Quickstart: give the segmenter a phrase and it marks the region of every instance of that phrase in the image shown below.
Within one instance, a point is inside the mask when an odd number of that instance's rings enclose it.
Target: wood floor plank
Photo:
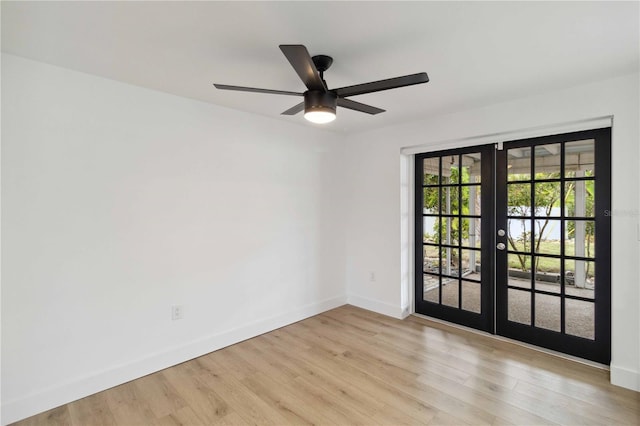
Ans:
[[[132,382],[136,388],[138,395],[142,395],[151,410],[158,419],[169,415],[183,408],[187,405],[184,400],[168,381],[165,375],[160,372],[149,375]]]
[[[446,395],[420,382],[417,375],[414,377],[405,373],[395,365],[389,364],[377,357],[361,353],[357,357],[351,353],[347,353],[343,356],[353,368],[360,368],[368,362],[378,362],[378,368],[374,371],[370,373],[380,380],[389,383],[405,396],[415,398],[428,404],[435,409],[452,413],[466,422],[478,424],[492,424],[496,416],[481,408],[466,404],[457,397]]]
[[[416,422],[422,422],[433,417],[436,411],[428,402],[404,393],[397,388],[395,384],[363,371],[347,361],[346,358],[337,356],[332,359],[328,363],[326,357],[319,352],[310,350],[297,354],[301,357],[308,360],[318,368],[326,367],[329,370],[339,375],[357,386],[360,391],[368,394],[388,407],[394,407],[395,410],[401,411],[412,417]]]
[[[105,395],[106,402],[117,424],[124,424],[141,425],[147,423],[151,423],[155,422],[156,418],[146,401],[139,396],[133,382],[129,382],[110,389]]]
[[[435,374],[447,370],[449,375],[458,375],[462,382],[468,379],[471,373],[502,386],[515,386],[516,379],[507,375],[495,365],[495,361],[485,357],[488,362],[483,365],[478,365],[478,355],[472,354],[466,355],[463,351],[452,352],[454,347],[450,341],[443,346],[440,341],[431,339],[427,340],[427,347],[422,343],[425,339],[423,335],[418,336],[414,335],[410,337],[398,330],[392,334],[382,331],[376,336],[377,343],[376,347],[380,348],[384,345],[395,348],[402,346],[406,354],[412,354],[416,357],[431,361],[423,366],[430,367],[430,372]],[[469,350],[469,342],[465,341],[463,346]],[[353,321],[351,316],[348,321]],[[460,353],[464,354],[461,359]]]
[[[310,383],[327,393],[331,395],[337,395],[340,399],[341,403],[359,412],[365,416],[370,416],[372,412],[382,409],[383,404],[377,399],[364,392],[341,375],[337,375],[333,369],[326,365],[322,366],[314,365],[297,355],[292,355],[293,352],[277,346],[272,346],[266,356],[277,357],[285,361],[289,365],[298,371],[300,379],[306,379]]]
[[[365,424],[377,423],[374,419],[383,417],[379,415],[374,416],[372,413],[380,411],[386,406],[378,399],[362,391],[360,387],[353,384],[348,377],[337,374],[331,364],[315,365],[299,356],[301,352],[296,352],[297,356],[292,356],[292,351],[273,346],[266,356],[274,356],[286,361],[291,366],[295,367],[299,374],[297,381],[304,381],[310,386],[314,387],[323,394],[328,396],[334,407],[344,412],[349,412],[354,423]],[[315,389],[309,392],[315,393]]]
[[[317,423],[328,424],[333,424],[330,418],[326,416],[315,407],[306,405],[302,399],[298,398],[294,392],[288,388],[282,386],[269,377],[262,373],[256,373],[255,375],[245,378],[242,382],[246,387],[254,392],[262,399],[269,404],[277,408],[280,413],[292,424],[313,424]]]
[[[72,420],[67,405],[64,405],[31,417],[18,423],[22,426],[37,426],[41,425],[62,426],[68,426],[72,425]]]
[[[426,424],[435,417],[435,412],[424,418],[419,420],[414,417],[412,417],[395,407],[385,405],[380,409],[371,415],[372,420],[375,424],[384,425],[407,425]],[[458,419],[458,425],[462,424]]]
[[[495,416],[493,423],[542,425],[555,423],[545,418],[516,406],[509,403],[503,396],[512,392],[512,390],[507,388],[498,386],[490,382],[486,382],[482,383],[482,379],[478,379],[471,384],[460,386],[455,382],[444,379],[437,380],[433,380],[426,376],[421,376],[419,379],[426,385],[444,394],[455,398],[471,406],[488,411]]]
[[[194,362],[191,361],[163,371],[164,375],[171,384],[202,421],[208,424],[215,424],[228,414],[229,408],[227,402],[219,396],[217,392],[206,384],[204,380],[199,376],[199,370]]]
[[[342,355],[347,358],[352,359],[359,365],[378,365],[377,372],[385,375],[380,378],[394,377],[393,383],[409,387],[416,385],[419,374],[420,366],[415,363],[411,363],[404,357],[402,353],[391,351],[384,352],[378,344],[375,356],[364,352],[356,352],[346,351]],[[444,408],[450,410],[455,407],[460,408],[460,402],[453,392],[449,398],[443,398],[439,392],[427,387],[422,387],[421,392],[431,392],[432,396],[429,400],[436,408]],[[336,342],[340,344],[344,343],[348,340],[354,339],[354,336],[345,336],[345,333],[331,332],[324,328],[320,328],[317,332],[324,340],[328,340]],[[476,410],[469,410],[467,420],[484,421],[491,423],[495,420],[495,416],[487,412],[480,406],[475,406]],[[457,410],[459,414],[472,406],[466,406],[461,411]],[[441,376],[440,382],[447,380],[445,376]],[[419,391],[415,389],[408,392],[409,393]],[[360,339],[355,342],[361,342]]]
[[[515,388],[515,392],[525,395],[532,400],[537,401],[560,411],[562,415],[558,417],[564,419],[568,410],[573,411],[572,418],[577,418],[575,413],[584,418],[582,424],[630,424],[631,419],[628,414],[616,409],[605,409],[593,403],[588,403],[561,393],[552,391],[546,388],[521,381]],[[636,416],[635,420],[639,419]]]
[[[158,419],[153,426],[180,426],[184,425],[193,426],[207,426],[207,423],[203,422],[193,410],[190,406],[186,406]],[[88,426],[91,423],[87,423]]]
[[[260,398],[252,391],[246,388],[226,367],[224,363],[219,360],[219,357],[211,356],[216,354],[202,357],[198,360],[209,373],[207,375],[203,372],[204,381],[215,389],[234,411],[242,418],[244,423],[267,425],[279,425],[287,423],[286,418],[279,414],[277,410]]]
[[[245,361],[245,365],[250,366],[261,372],[266,373],[279,382],[288,382],[298,377],[298,373],[283,363],[276,359],[270,358],[265,354],[269,349],[265,343],[259,344],[257,338],[246,341],[243,345],[234,345],[232,355]]]
[[[470,424],[462,421],[458,418],[448,413],[442,411],[438,411],[438,412],[434,418],[430,420],[427,424],[435,426],[451,426],[468,425]]]
[[[257,337],[37,415],[17,423],[21,426],[42,425],[92,426],[105,425],[288,425],[310,424],[331,425],[432,425],[589,424],[640,425],[640,393],[610,385],[608,371],[415,316],[400,320],[346,305]]]
[[[105,398],[105,392],[95,394],[71,403],[67,405],[70,415],[72,424],[76,424],[98,426],[112,426],[117,424]]]
[[[445,375],[447,378],[456,380],[463,383],[469,379],[470,375],[457,368],[450,367],[440,362],[434,357],[429,355],[424,349],[409,350],[399,341],[400,337],[396,334],[393,339],[386,339],[380,334],[370,337],[365,337],[352,334],[348,331],[333,331],[326,331],[336,338],[344,337],[351,341],[360,343],[364,345],[375,346],[377,354],[392,358],[399,364],[406,365],[409,370],[418,373],[426,373],[440,375]],[[327,334],[323,334],[326,338],[330,338]]]

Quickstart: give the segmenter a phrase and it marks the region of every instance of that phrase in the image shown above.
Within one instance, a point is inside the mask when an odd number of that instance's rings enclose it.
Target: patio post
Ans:
[[[584,217],[586,214],[586,192],[585,181],[575,181],[575,213],[576,217]],[[586,227],[584,221],[575,221],[575,255],[581,257],[585,257]],[[585,262],[579,261],[575,261],[575,286],[578,288],[585,288],[586,279]],[[576,177],[584,177],[584,171],[582,170],[576,170]]]

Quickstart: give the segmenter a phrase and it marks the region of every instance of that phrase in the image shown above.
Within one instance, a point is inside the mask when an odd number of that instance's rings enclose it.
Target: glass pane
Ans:
[[[565,255],[569,256],[586,257],[592,258],[595,257],[595,221],[567,220],[565,223]]]
[[[440,218],[436,217],[431,217],[427,216],[423,218],[423,242],[430,243],[439,244],[440,225]]]
[[[531,219],[508,219],[508,241],[510,250],[517,251],[527,252],[527,253],[531,252],[532,243],[531,226]]]
[[[569,181],[565,183],[565,215],[572,217],[594,217],[595,185],[595,180],[588,180],[586,181]]]
[[[464,247],[481,248],[481,218],[462,218],[462,240],[461,245]]]
[[[470,154],[464,154],[462,157],[462,174],[461,183],[481,183],[481,153],[472,153]]]
[[[560,297],[541,294],[535,294],[535,327],[542,328],[559,332],[561,331],[561,314]]]
[[[462,210],[461,214],[466,215],[481,215],[481,186],[479,185],[460,186],[460,190],[462,195]]]
[[[439,274],[438,264],[439,260],[438,253],[438,246],[423,245],[423,271],[426,272]]]
[[[560,255],[561,251],[560,237],[561,231],[561,220],[539,219],[535,219],[534,249],[536,253]]]
[[[459,183],[459,156],[457,155],[448,156],[442,157],[443,182],[443,184],[446,183],[456,184]]]
[[[531,324],[531,294],[525,291],[510,289],[508,289],[508,321],[529,325]]]
[[[508,172],[508,181],[514,181],[529,180],[531,177],[531,148],[527,147],[525,148],[516,148],[507,150]]]
[[[594,147],[594,139],[579,141],[565,143],[565,177],[595,176],[594,163],[595,152]]]
[[[569,299],[565,299],[565,333],[568,334],[593,340],[595,339],[595,322],[594,303],[590,302]]]
[[[436,185],[440,183],[439,162],[439,157],[435,157],[433,158],[427,158],[423,159],[423,164],[424,174],[423,183],[426,185]]]
[[[461,229],[461,218],[459,217],[455,217],[451,218],[451,227],[452,231],[451,240],[451,244],[454,245],[458,246],[460,243],[460,239],[461,237],[464,233],[464,229]]]
[[[560,194],[561,186],[560,182],[542,182],[535,184],[534,202],[535,204],[535,215],[539,217],[559,217],[561,214],[561,192]]]
[[[462,277],[469,279],[477,280],[481,280],[481,250],[461,250],[462,254]]]
[[[524,184],[508,184],[508,192],[507,196],[508,200],[507,204],[508,206],[508,215],[513,216],[531,216],[531,186],[528,182]]]
[[[441,272],[443,275],[454,276],[458,276],[458,249],[454,248],[442,247],[441,250]]]
[[[435,303],[439,303],[439,277],[425,274],[423,277],[423,300]]]
[[[455,278],[449,278],[443,277],[442,280],[443,287],[442,288],[442,304],[445,305],[457,308],[459,308],[459,279]]]
[[[535,280],[535,289],[560,294],[560,271],[561,259],[542,257],[536,257],[536,264],[537,264]]]
[[[481,284],[474,282],[466,281],[462,280],[462,309],[473,312],[477,313],[481,313]]]
[[[508,256],[508,285],[523,288],[531,288],[531,256],[514,254],[510,253]]]
[[[441,226],[440,230],[441,236],[441,243],[448,245],[459,245],[459,225],[460,227],[459,217],[441,217]]]
[[[459,197],[458,199],[459,187],[457,186],[443,186],[441,193],[441,198],[442,214],[459,214]]]
[[[535,155],[535,180],[554,178],[560,178],[560,160],[561,144],[547,144],[545,145],[539,145],[534,147]]]
[[[423,190],[423,214],[439,214],[439,187],[424,187]]]
[[[591,261],[571,260],[566,259],[565,262],[565,290],[566,294],[593,299],[595,290],[595,262]]]

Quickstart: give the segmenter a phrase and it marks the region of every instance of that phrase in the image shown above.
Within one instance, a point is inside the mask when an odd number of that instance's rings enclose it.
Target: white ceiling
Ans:
[[[352,99],[388,110],[376,117],[339,108],[337,120],[326,126],[335,131],[354,132],[503,101],[638,71],[640,59],[639,2],[232,2],[1,2],[2,50],[9,53],[185,97],[309,126],[300,114],[290,117],[278,115],[299,101],[296,97],[215,90],[212,82],[302,92],[305,88],[277,46],[281,44],[305,44],[311,54],[326,54],[334,57],[334,65],[324,74],[330,88],[334,88],[426,71],[432,81],[426,84],[358,96]]]

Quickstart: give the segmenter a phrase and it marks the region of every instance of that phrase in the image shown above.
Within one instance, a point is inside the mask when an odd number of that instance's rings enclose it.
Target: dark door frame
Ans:
[[[459,148],[416,154],[414,176],[414,229],[415,247],[414,296],[415,312],[572,355],[609,365],[611,356],[611,127],[509,141],[500,144],[504,149],[497,150],[495,144]],[[507,208],[496,208],[507,205],[506,194],[507,180],[506,149],[511,148],[576,141],[585,139],[594,139],[595,158],[598,163],[595,181],[595,203],[597,279],[595,290],[595,340],[588,339],[508,321],[507,316],[507,255],[496,253],[497,228],[507,229]],[[465,154],[482,152],[482,195],[481,243],[482,255],[482,313],[478,314],[444,305],[424,301],[423,240],[423,159],[428,158]],[[564,173],[559,180],[564,189]],[[564,304],[562,303],[562,317],[564,322]],[[561,157],[562,167],[565,157]]]

